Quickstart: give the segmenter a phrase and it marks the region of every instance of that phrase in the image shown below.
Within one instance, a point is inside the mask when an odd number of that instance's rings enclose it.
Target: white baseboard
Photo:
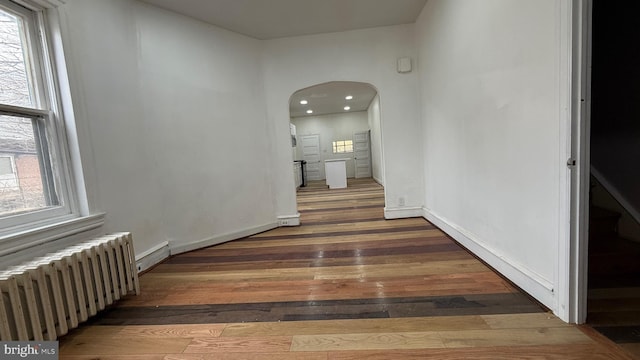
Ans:
[[[422,207],[406,207],[392,208],[384,207],[384,215],[385,219],[399,219],[403,218],[422,217],[423,215]]]
[[[159,263],[164,260],[170,256],[169,244],[167,240],[137,255],[136,256],[136,265],[139,272],[144,271]]]
[[[467,231],[457,226],[446,219],[439,216],[426,208],[423,208],[423,214],[424,218],[442,230],[511,281],[535,298],[541,303],[556,312],[555,300],[553,284],[525,267],[510,260],[498,251],[492,249]]]
[[[171,255],[174,255],[198,249],[219,244],[233,240],[239,239],[273,229],[278,227],[278,223],[269,223],[263,225],[234,232],[224,234],[201,240],[200,240],[185,244],[178,244],[170,243],[170,251]]]
[[[278,216],[277,218],[279,227],[286,227],[299,226],[300,224],[300,213],[298,213],[294,215]]]
[[[373,178],[375,182],[382,186],[384,186],[384,184],[382,180],[374,176]]]

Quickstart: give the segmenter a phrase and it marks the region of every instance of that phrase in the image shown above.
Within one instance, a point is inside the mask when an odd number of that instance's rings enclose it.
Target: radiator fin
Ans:
[[[140,290],[131,233],[117,233],[92,239],[19,265],[0,272],[0,337],[1,341],[54,340],[67,333],[121,298],[130,294],[138,295]]]

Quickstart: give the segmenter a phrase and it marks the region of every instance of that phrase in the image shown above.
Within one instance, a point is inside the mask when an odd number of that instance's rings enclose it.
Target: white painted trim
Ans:
[[[572,132],[573,150],[576,154],[577,166],[574,170],[572,182],[572,217],[571,221],[572,237],[570,284],[570,298],[568,322],[581,324],[586,322],[587,312],[588,284],[589,211],[590,181],[591,170],[590,155],[591,92],[592,18],[593,4],[592,0],[573,0],[572,15],[573,44],[572,49],[573,80],[572,87],[573,94],[572,113]]]
[[[418,217],[422,217],[423,215],[422,207],[402,207],[394,208],[384,207],[384,217],[388,220],[393,219],[397,219]]]
[[[103,225],[105,216],[104,212],[84,217],[77,217],[52,224],[42,226],[7,235],[0,238],[0,257],[6,256],[21,251],[71,236],[77,234],[95,229]]]
[[[384,186],[384,185],[381,179],[378,178],[374,176],[373,179],[375,182],[382,186]]]
[[[173,242],[165,241],[141,253],[136,255],[136,264],[139,272],[146,270],[161,262],[171,256],[219,244],[230,241],[239,239],[279,227],[274,223],[264,225],[235,232],[225,234],[185,244],[176,244]],[[297,218],[299,221],[299,213]],[[290,217],[295,219],[295,216]]]
[[[219,244],[253,235],[279,227],[277,223],[270,223],[262,225],[224,234],[201,240],[194,241],[186,244],[177,244],[172,241],[169,242],[171,255],[175,255],[186,252],[202,248]]]
[[[507,278],[546,306],[552,308],[554,304],[554,291],[552,283],[548,281],[524,266],[511,261],[508,257],[485,244],[474,235],[452,223],[446,219],[423,207],[423,217],[446,233],[466,248]]]
[[[278,226],[283,227],[290,227],[299,226],[301,222],[300,221],[300,213],[298,213],[294,215],[277,216],[278,224]]]
[[[553,264],[554,270],[554,282],[556,286],[556,294],[552,305],[548,305],[558,317],[565,321],[569,322],[572,295],[571,286],[572,261],[571,224],[571,210],[572,170],[567,165],[567,161],[576,157],[572,150],[572,133],[573,69],[573,41],[572,0],[562,0],[557,3],[556,33],[557,69],[557,81],[556,105],[558,120],[558,128],[559,142],[557,163],[558,169],[559,183],[557,241],[554,241],[554,253],[558,256]]]
[[[159,263],[167,258],[172,254],[169,248],[169,242],[165,241],[137,255],[136,256],[136,265],[139,273],[140,272],[144,271]]]
[[[567,172],[562,172],[560,206],[559,238],[557,251],[556,278],[556,314],[563,320],[570,323],[585,323],[587,314],[588,248],[590,172],[590,119],[591,97],[590,93],[591,33],[591,18],[592,4],[591,0],[565,0],[560,6],[560,39],[565,42],[560,47],[561,62],[560,91],[561,155],[563,150],[567,149],[567,158],[571,157],[575,161],[575,165],[570,167],[569,176],[565,178]]]

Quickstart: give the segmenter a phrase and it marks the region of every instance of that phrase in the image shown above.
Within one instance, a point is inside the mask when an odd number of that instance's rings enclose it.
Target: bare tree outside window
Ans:
[[[25,37],[22,22],[19,18],[4,11],[0,10],[0,73],[1,77],[0,84],[0,103],[19,106],[29,107],[33,106],[27,69],[27,65],[25,61],[25,50],[23,46]]]

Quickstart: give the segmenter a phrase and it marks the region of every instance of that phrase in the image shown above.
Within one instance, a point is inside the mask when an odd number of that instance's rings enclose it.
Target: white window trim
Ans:
[[[6,256],[14,253],[47,243],[66,237],[98,228],[104,224],[105,213],[101,213],[88,216],[70,218],[56,223],[38,226],[32,226],[27,230],[6,235],[0,237],[0,257]]]
[[[56,185],[57,197],[62,204],[26,213],[4,216],[0,219],[0,223],[4,230],[0,231],[0,236],[17,232],[41,223],[48,224],[66,220],[71,215],[77,216],[75,196],[66,170],[70,165],[63,139],[59,134],[64,131],[59,129],[63,124],[55,115],[58,109],[57,83],[53,73],[53,66],[48,44],[48,39],[44,36],[47,32],[44,17],[44,10],[25,10],[9,1],[4,4],[10,10],[20,14],[29,21],[27,30],[29,34],[28,38],[34,70],[36,74],[33,85],[39,94],[34,107],[25,107],[0,104],[0,114],[27,118],[40,119],[38,128],[46,133],[48,159],[55,164],[48,186]]]
[[[104,225],[105,213],[90,214],[81,166],[77,140],[71,136],[76,136],[75,124],[71,123],[74,119],[64,56],[62,46],[59,16],[55,8],[64,4],[65,0],[8,0],[35,12],[39,29],[33,40],[39,42],[35,49],[38,53],[37,60],[44,59],[44,63],[37,63],[47,80],[38,86],[46,87],[45,96],[51,110],[27,109],[31,115],[47,117],[48,134],[51,138],[49,145],[56,160],[63,164],[57,168],[64,180],[60,184],[61,191],[65,192],[64,197],[67,207],[63,214],[31,222],[23,223],[0,231],[0,257],[39,246],[73,235],[99,228]],[[0,110],[6,113],[15,112],[25,114],[25,109],[6,105],[1,105]],[[56,120],[55,126],[51,125]]]
[[[332,146],[333,154],[345,154],[352,153],[354,152],[353,145],[353,140],[349,139],[345,139],[343,140],[337,140],[332,142]],[[343,142],[345,143],[344,147],[347,147],[346,142],[349,142],[347,141],[351,141],[351,145],[352,147],[351,151],[345,151],[347,150],[340,152],[341,151],[337,151],[337,147],[341,145],[337,145],[338,142]]]

